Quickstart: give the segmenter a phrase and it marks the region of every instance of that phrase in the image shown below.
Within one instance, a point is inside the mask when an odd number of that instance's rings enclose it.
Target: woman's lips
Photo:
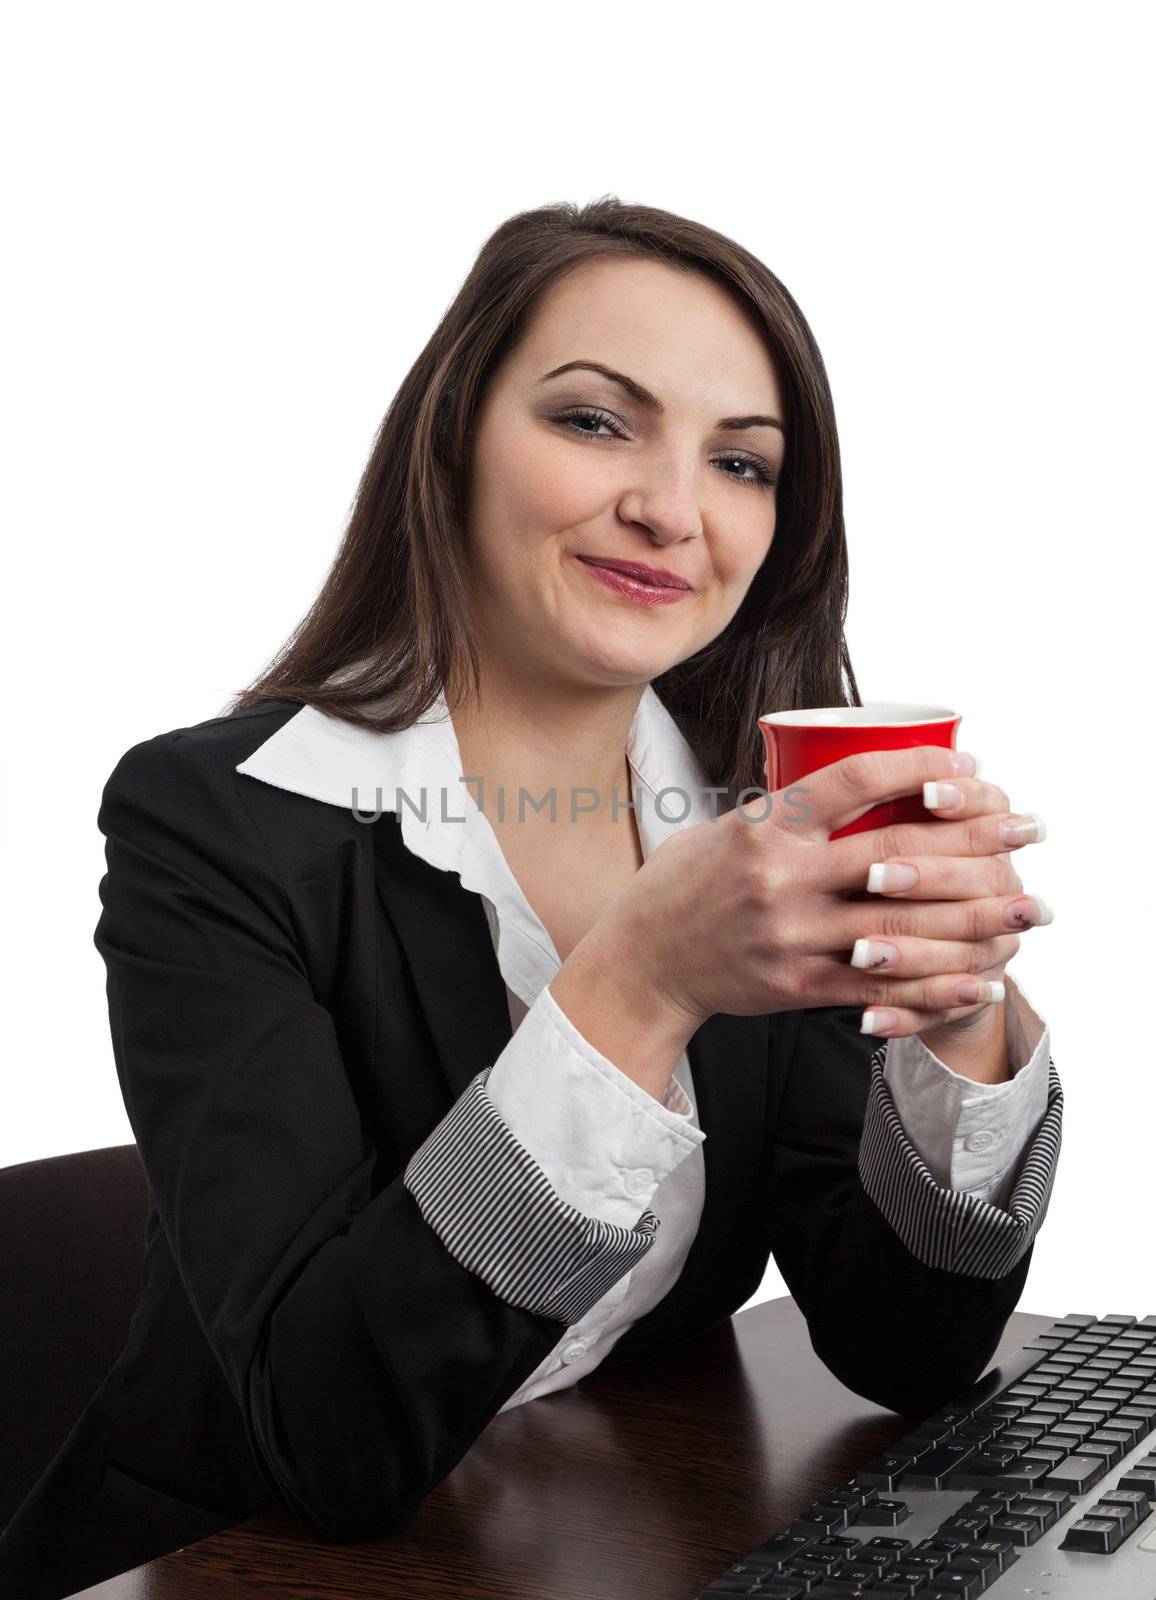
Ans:
[[[668,587],[641,581],[627,576],[619,571],[601,565],[578,555],[577,560],[583,565],[593,578],[612,590],[641,604],[650,605],[672,604],[685,598],[694,591],[690,589]]]

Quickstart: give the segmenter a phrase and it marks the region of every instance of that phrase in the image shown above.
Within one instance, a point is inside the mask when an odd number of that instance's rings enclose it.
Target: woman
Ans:
[[[967,758],[933,747],[847,759],[813,776],[805,825],[764,804],[761,711],[860,701],[842,635],[847,572],[836,429],[820,353],[794,300],[759,260],[711,230],[662,211],[607,201],[529,211],[498,228],[385,416],[333,572],[285,653],[224,715],[134,745],[107,780],[99,820],[109,851],[98,928],[119,1079],[153,1194],[140,1303],[121,1359],[0,1541],[0,1576],[27,1600],[47,1600],[275,1505],[322,1537],[369,1541],[401,1531],[494,1415],[582,1378],[697,1336],[751,1297],[772,1254],[807,1317],[817,1354],[852,1389],[909,1415],[929,1411],[979,1375],[1020,1293],[1055,1171],[1061,1103],[1044,1024],[1016,988],[957,989],[1001,980],[1024,927],[1049,917],[1023,890],[1009,852],[1041,834]],[[938,820],[829,840],[878,800],[941,783]],[[914,884],[865,894],[869,866],[901,854]],[[642,563],[678,590],[622,585],[606,563]]]

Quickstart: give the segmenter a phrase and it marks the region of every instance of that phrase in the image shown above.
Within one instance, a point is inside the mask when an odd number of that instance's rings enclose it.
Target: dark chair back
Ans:
[[[137,1147],[132,1144],[46,1158],[0,1169],[0,1530],[4,1527],[55,1454],[125,1346],[140,1284],[150,1194]]]

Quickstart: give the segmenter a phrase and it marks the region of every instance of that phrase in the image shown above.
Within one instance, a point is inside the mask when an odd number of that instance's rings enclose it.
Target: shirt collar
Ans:
[[[385,810],[399,813],[405,845],[431,864],[461,874],[478,847],[478,827],[493,831],[474,801],[475,786],[462,783],[459,746],[443,692],[417,723],[400,732],[384,733],[356,726],[306,704],[238,765],[235,771],[285,790],[365,814]],[[644,857],[648,857],[666,836],[716,814],[718,802],[707,790],[708,780],[695,753],[651,684],[646,685],[631,723],[626,752],[632,776],[632,795]],[[558,792],[558,815],[566,815],[570,796]]]

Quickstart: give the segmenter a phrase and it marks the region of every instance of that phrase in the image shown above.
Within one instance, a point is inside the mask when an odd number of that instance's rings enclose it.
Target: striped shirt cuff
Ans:
[[[422,1215],[458,1262],[477,1275],[505,1301],[568,1326],[575,1324],[653,1247],[660,1220],[648,1207],[631,1229],[591,1217],[561,1199],[541,1168],[508,1127],[486,1092],[489,1066],[475,1076],[461,1096],[412,1155],[403,1173],[403,1184],[415,1198]]]
[[[883,1041],[871,1057],[871,1077],[858,1162],[862,1187],[911,1253],[926,1266],[987,1279],[1006,1276],[1029,1248],[1045,1216],[1052,1189],[1061,1141],[1063,1094],[1052,1058],[1048,1059],[1049,1082],[1046,1112],[1024,1155],[1005,1210],[972,1195],[939,1184],[906,1134],[883,1073],[888,1041]]]

